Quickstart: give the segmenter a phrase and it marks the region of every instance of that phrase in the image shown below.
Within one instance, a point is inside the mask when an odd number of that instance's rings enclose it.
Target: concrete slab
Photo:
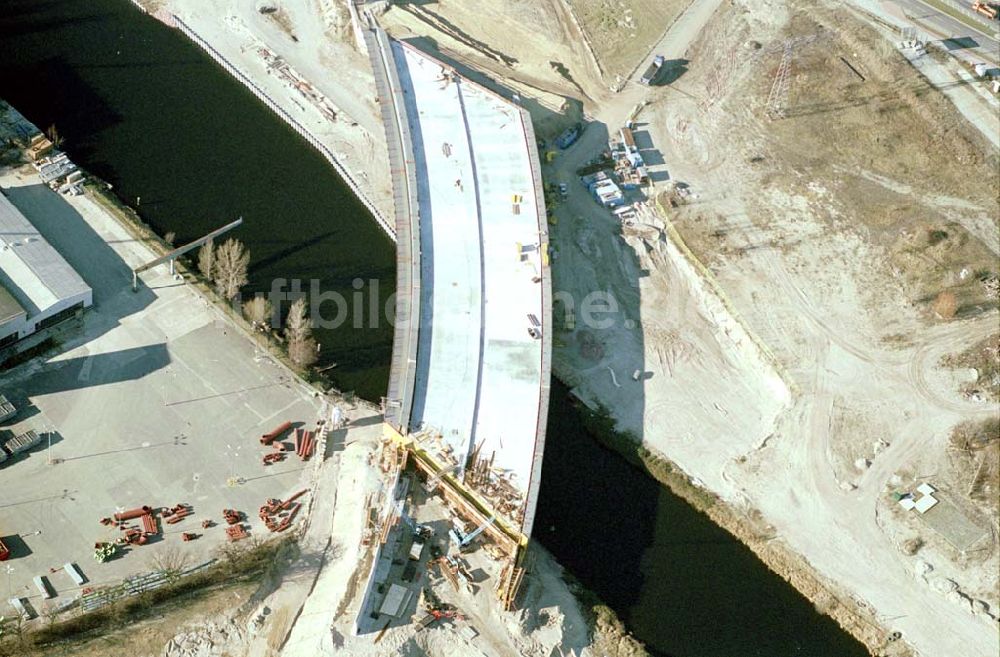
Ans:
[[[417,160],[421,226],[421,308],[415,388],[411,425],[434,427],[459,455],[467,452],[473,425],[479,375],[482,322],[482,284],[479,219],[477,210],[476,181],[469,142],[457,111],[461,105],[457,83],[443,82],[441,67],[394,43],[395,57],[407,65],[400,70],[400,83],[411,91],[407,95],[415,155]]]
[[[538,434],[538,415],[544,394],[543,341],[529,334],[532,315],[544,324],[540,227],[545,225],[530,156],[536,145],[522,112],[510,102],[457,76],[454,72],[405,43],[393,42],[393,52],[407,105],[417,170],[421,233],[421,318],[411,428],[430,428],[440,433],[458,464],[464,466],[470,451],[477,446],[487,459],[495,453],[494,465],[510,474],[510,480],[524,495],[528,491]]]
[[[248,514],[252,534],[268,534],[254,513],[267,497],[285,497],[304,486],[306,464],[294,458],[265,468],[257,437],[284,419],[313,425],[320,411],[320,402],[284,368],[267,359],[256,359],[254,344],[188,286],[176,284],[163,267],[145,273],[139,293],[132,293],[129,268],[150,258],[150,254],[89,197],[64,198],[39,185],[32,175],[0,174],[0,185],[11,190],[10,196],[92,287],[97,302],[77,332],[68,332],[64,350],[55,357],[33,361],[0,375],[0,387],[22,410],[15,424],[3,427],[16,432],[32,428],[44,436],[42,445],[26,456],[4,464],[1,537],[15,536],[10,586],[14,593],[30,599],[39,596],[31,580],[68,561],[77,562],[88,581],[84,586],[115,583],[127,575],[153,569],[153,559],[167,549],[176,549],[192,564],[209,559],[224,540],[221,509],[233,507]],[[103,565],[91,558],[94,541],[115,539],[117,532],[97,522],[122,507],[178,505],[192,504],[195,514],[175,525],[162,524],[162,538]],[[59,571],[49,577],[58,604],[79,592],[80,587]],[[181,542],[179,534],[187,530],[203,535],[193,542]],[[201,520],[212,519],[218,526],[202,530]]]

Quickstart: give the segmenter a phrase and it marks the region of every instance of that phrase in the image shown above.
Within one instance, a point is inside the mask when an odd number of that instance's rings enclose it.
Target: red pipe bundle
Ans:
[[[193,512],[191,508],[181,504],[180,504],[170,510],[171,514],[166,521],[169,524],[175,524],[184,518],[192,514]]]
[[[264,445],[269,445],[292,426],[291,422],[286,421],[270,432],[261,436],[260,443]]]
[[[297,437],[296,451],[297,455],[303,460],[309,459],[315,447],[315,432],[302,430],[300,441]]]
[[[114,519],[117,521],[131,520],[132,519],[138,518],[143,515],[151,513],[152,509],[148,506],[143,506],[141,507],[114,514]]]
[[[159,532],[158,525],[155,518],[150,514],[145,514],[139,517],[144,531],[149,534],[158,534]]]

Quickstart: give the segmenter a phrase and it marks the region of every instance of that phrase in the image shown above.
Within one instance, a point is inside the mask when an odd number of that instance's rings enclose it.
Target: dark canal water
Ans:
[[[0,0],[0,95],[42,128],[55,123],[73,160],[111,183],[121,198],[133,206],[141,196],[140,214],[161,234],[174,230],[180,244],[241,215],[246,223],[235,233],[252,251],[250,291],[267,290],[275,278],[318,280],[323,290],[337,290],[350,300],[355,278],[380,282],[380,304],[394,288],[393,246],[320,156],[182,35],[141,14],[125,0]],[[852,657],[868,654],[730,536],[587,435],[563,387],[554,386],[536,536],[587,586],[597,592],[656,654],[677,657]],[[337,386],[376,401],[385,389],[392,342],[389,326],[352,330],[350,319],[344,328],[318,331],[325,363],[339,363],[332,373]]]
[[[784,581],[765,567],[750,550],[717,525],[588,435],[566,387],[553,381],[541,490],[534,535],[564,566],[620,614],[627,626],[654,654],[672,657],[860,657],[868,654],[867,650]]]

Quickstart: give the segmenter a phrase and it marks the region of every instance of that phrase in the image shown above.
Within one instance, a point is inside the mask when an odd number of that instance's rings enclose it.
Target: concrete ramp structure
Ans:
[[[391,40],[376,26],[364,35],[376,74],[394,181],[398,244],[397,315],[389,389],[384,403],[387,432],[408,447],[419,465],[455,490],[483,515],[497,514],[497,530],[522,547],[531,533],[537,499],[548,406],[551,341],[550,329],[551,293],[547,254],[548,236],[539,160],[529,113],[515,103],[460,76],[454,69],[404,42]]]

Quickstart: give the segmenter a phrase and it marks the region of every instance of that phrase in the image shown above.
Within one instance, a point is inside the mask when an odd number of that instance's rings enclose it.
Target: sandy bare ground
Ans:
[[[996,418],[997,406],[960,396],[954,373],[938,366],[942,356],[964,350],[997,330],[996,305],[965,281],[975,267],[996,268],[996,152],[917,76],[909,77],[902,57],[846,14],[816,11],[816,20],[835,32],[813,51],[801,47],[785,122],[768,122],[761,111],[778,58],[766,48],[783,37],[808,35],[820,29],[785,4],[745,1],[722,7],[699,39],[673,43],[692,63],[670,91],[654,91],[638,122],[663,154],[673,177],[691,184],[697,198],[667,213],[676,233],[654,216],[624,234],[580,192],[558,211],[556,285],[581,296],[594,289],[610,290],[624,307],[624,319],[605,332],[578,327],[562,335],[555,365],[583,396],[605,404],[618,422],[738,508],[756,509],[784,543],[883,625],[926,655],[990,655],[998,650],[995,624],[983,610],[996,614],[996,516],[964,499],[965,484],[943,474],[951,428],[960,421]],[[928,480],[956,501],[959,516],[983,531],[979,542],[961,554],[938,529],[900,512],[890,493],[909,489]],[[944,324],[932,316],[930,301],[946,288],[969,301],[961,317]],[[573,169],[593,153],[603,136],[597,131],[552,172],[571,181]],[[863,88],[841,78],[842,54],[864,69],[872,83]],[[926,237],[930,226],[945,226],[952,243],[943,259]],[[903,554],[902,542],[917,536],[926,544],[915,557]],[[924,142],[943,148],[928,156]],[[678,237],[695,251],[684,255]],[[622,116],[608,110],[608,125]],[[764,44],[756,56],[753,41]]]

